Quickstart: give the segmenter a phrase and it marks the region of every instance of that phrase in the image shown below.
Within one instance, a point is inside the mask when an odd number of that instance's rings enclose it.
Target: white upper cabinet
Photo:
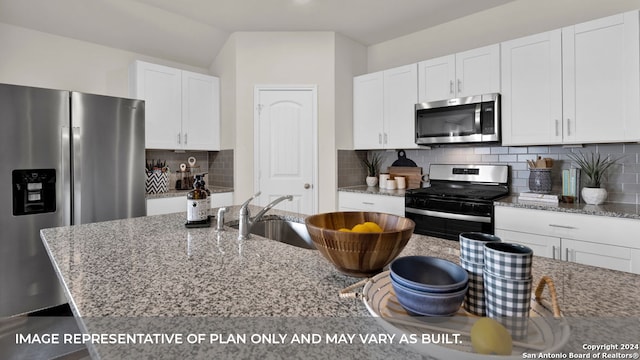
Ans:
[[[418,97],[420,102],[439,100],[478,95],[487,93],[500,92],[500,44],[495,44],[488,46],[470,50],[447,56],[426,60],[418,63],[419,92]]]
[[[383,100],[384,96],[383,71],[354,77],[353,90],[353,125],[354,149],[378,149],[383,147],[384,105]]]
[[[220,105],[220,90],[219,78],[192,72],[183,71],[182,76],[182,121],[183,143],[185,149],[200,150],[220,150],[220,117],[219,113]]]
[[[502,72],[502,145],[533,145],[542,143],[549,144],[562,142],[563,119],[562,108],[562,63],[561,30],[557,30],[501,43]]]
[[[219,79],[215,77],[135,60],[130,69],[130,96],[145,100],[145,148],[152,149],[216,150],[220,150]]]
[[[564,143],[613,142],[636,140],[640,139],[640,46],[639,16],[637,10],[568,27],[562,29],[563,83]]]
[[[170,149],[175,149],[181,132],[181,70],[173,68],[137,61],[130,68],[130,96],[139,99],[145,100],[145,148]]]
[[[355,149],[393,149],[416,148],[414,130],[415,126],[414,111],[417,100],[417,68],[416,63],[387,70],[355,77],[353,87],[354,110],[353,128]]]
[[[502,43],[502,105],[503,145],[574,144],[640,141],[640,35],[638,10],[552,31]]]

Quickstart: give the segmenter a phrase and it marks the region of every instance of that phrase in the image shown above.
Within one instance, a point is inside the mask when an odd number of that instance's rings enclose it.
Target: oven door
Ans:
[[[458,240],[460,232],[481,232],[490,234],[494,234],[493,214],[488,216],[484,215],[474,215],[444,212],[440,211],[432,210],[419,209],[407,207],[405,210],[405,216],[411,219],[416,223],[414,233],[442,238],[452,240]]]

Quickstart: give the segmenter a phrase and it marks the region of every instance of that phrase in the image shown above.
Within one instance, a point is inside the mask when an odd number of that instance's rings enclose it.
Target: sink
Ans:
[[[252,227],[250,233],[294,246],[307,249],[316,249],[310,237],[305,224],[279,219],[270,219],[256,222]],[[239,225],[236,223],[229,226],[235,229],[238,229]]]

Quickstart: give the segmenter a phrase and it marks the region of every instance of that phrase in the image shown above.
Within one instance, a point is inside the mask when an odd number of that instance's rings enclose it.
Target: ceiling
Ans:
[[[509,0],[179,0],[0,0],[0,22],[126,50],[202,68],[208,68],[231,33],[239,31],[334,31],[342,34],[365,45],[371,45],[395,38],[513,1]]]

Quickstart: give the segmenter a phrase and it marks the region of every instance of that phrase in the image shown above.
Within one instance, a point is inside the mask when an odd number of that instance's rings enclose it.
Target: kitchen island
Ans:
[[[170,214],[42,230],[41,236],[64,288],[72,310],[82,330],[88,334],[164,334],[148,343],[130,345],[107,338],[87,341],[91,356],[96,359],[135,358],[143,354],[157,358],[210,358],[217,356],[244,358],[267,355],[271,358],[312,356],[318,358],[345,356],[360,358],[418,358],[422,357],[408,344],[384,344],[380,337],[376,343],[337,343],[328,348],[313,343],[313,334],[384,333],[360,300],[339,298],[339,291],[361,280],[338,273],[316,250],[303,249],[256,236],[244,241],[237,241],[238,231],[228,227],[219,233],[214,227],[185,229],[185,213]],[[590,325],[578,330],[581,335],[572,346],[578,348],[586,342],[604,343],[608,336],[623,340],[605,324],[631,319],[637,332],[640,315],[640,276],[632,274],[539,257],[535,257],[533,270],[534,284],[543,276],[550,276],[556,285],[560,307],[566,317],[586,321],[597,320],[599,333],[590,335]],[[457,242],[414,234],[401,255],[430,255],[458,262],[459,252]],[[303,215],[271,210],[271,214],[288,220],[303,221]],[[301,345],[277,343],[291,340],[296,333],[309,335]],[[227,222],[237,219],[238,207],[230,207],[226,217]],[[261,334],[255,343],[232,335]],[[187,335],[206,334],[207,338],[201,342]],[[176,346],[171,335],[182,334],[182,342]],[[640,337],[632,332],[637,347]],[[288,334],[288,339],[277,338]]]

